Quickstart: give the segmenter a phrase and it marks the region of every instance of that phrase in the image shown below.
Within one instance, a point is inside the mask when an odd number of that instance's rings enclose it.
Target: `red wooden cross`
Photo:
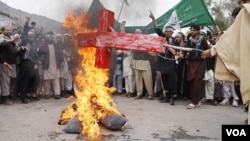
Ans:
[[[155,52],[164,52],[166,48],[162,46],[167,42],[164,38],[157,36],[141,34],[133,34],[129,33],[113,32],[111,31],[114,26],[114,14],[112,11],[106,10],[101,10],[99,11],[98,20],[98,32],[78,34],[78,46],[81,47],[96,47],[96,54],[95,67],[102,68],[109,68],[111,56],[111,49],[109,48],[113,48],[123,50],[141,50]]]

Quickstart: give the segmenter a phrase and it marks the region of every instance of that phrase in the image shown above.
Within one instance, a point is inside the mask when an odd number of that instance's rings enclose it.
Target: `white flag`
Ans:
[[[180,24],[178,18],[176,11],[174,10],[172,13],[171,17],[170,18],[166,24],[165,24],[163,29],[165,29],[165,27],[170,26],[174,28],[174,29],[181,30]]]

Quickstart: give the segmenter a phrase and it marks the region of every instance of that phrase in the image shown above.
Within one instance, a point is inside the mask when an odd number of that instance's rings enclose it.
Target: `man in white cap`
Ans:
[[[135,99],[141,99],[143,94],[143,80],[145,85],[145,86],[148,93],[148,98],[149,100],[153,100],[153,91],[152,74],[151,69],[150,58],[152,58],[151,54],[145,51],[133,50],[132,53],[132,68],[134,69],[135,73],[136,86],[137,96],[136,95]],[[136,29],[135,32],[135,34],[140,34],[142,33],[140,29]]]
[[[176,62],[175,58],[178,57],[177,51],[172,48],[166,48],[166,49],[165,53],[160,53],[157,61],[157,72],[158,70],[161,74],[161,77],[163,89],[163,93],[164,97],[161,101],[162,102],[170,102],[171,106],[175,104],[174,100],[174,96],[176,96],[177,90],[176,70]],[[149,16],[152,20],[153,24],[155,30],[159,37],[160,36],[166,38],[167,44],[172,44],[174,40],[174,38],[172,37],[174,30],[174,28],[170,26],[166,26],[165,29],[164,34],[163,32],[158,26],[155,19],[154,15],[151,12]],[[168,90],[168,95],[167,93]]]

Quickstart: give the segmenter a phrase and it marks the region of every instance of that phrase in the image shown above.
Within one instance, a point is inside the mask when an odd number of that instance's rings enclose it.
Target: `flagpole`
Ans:
[[[124,5],[125,1],[126,0],[123,0],[123,2],[118,16],[117,20],[119,23],[119,19]]]

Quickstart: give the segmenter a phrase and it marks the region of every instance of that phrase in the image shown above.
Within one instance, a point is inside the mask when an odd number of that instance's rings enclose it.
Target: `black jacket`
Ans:
[[[11,38],[6,36],[2,34],[0,36],[0,63],[7,62],[9,64],[15,64],[17,63],[17,59],[18,55],[20,55],[21,50],[19,50],[16,48],[15,43],[11,43],[11,42],[7,40],[11,40],[9,39]]]
[[[43,56],[43,59],[41,60],[42,62],[42,67],[45,71],[46,70],[49,68],[50,59],[49,50],[48,43],[46,44],[45,45],[40,47],[39,52],[39,54]],[[51,42],[50,45],[51,43],[54,47],[55,56],[56,60],[56,65],[59,70],[61,65],[64,61],[63,57],[60,47],[57,46],[55,42]]]

